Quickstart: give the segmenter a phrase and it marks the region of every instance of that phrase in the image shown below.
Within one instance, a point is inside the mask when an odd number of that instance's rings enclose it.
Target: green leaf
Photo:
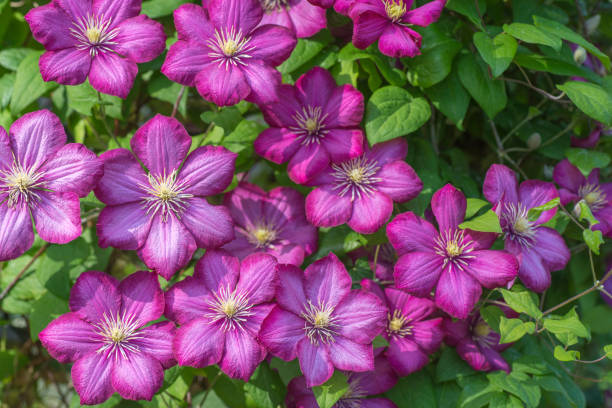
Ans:
[[[16,71],[19,65],[32,51],[32,49],[24,48],[11,48],[0,51],[0,66],[12,71]]]
[[[244,388],[247,400],[247,405],[257,408],[275,408],[283,403],[286,393],[286,389],[277,371],[271,369],[267,362],[262,362],[257,368],[251,377],[249,381],[245,384]],[[249,405],[249,399],[253,403]]]
[[[393,86],[388,86],[379,89],[373,93],[367,104],[365,120],[365,127],[369,143],[374,144],[389,140],[406,135],[418,129],[427,122],[431,114],[430,107],[427,101],[422,97],[414,97],[407,90]]]
[[[578,215],[579,220],[582,221],[586,220],[588,221],[590,226],[596,225],[600,223],[594,216],[587,202],[583,199],[578,202],[577,206],[580,211]]]
[[[557,88],[566,93],[570,100],[584,113],[594,119],[608,125],[612,125],[612,95],[600,86],[591,83],[580,81],[568,81],[561,85],[557,85]]]
[[[601,304],[583,309],[583,321],[590,329],[592,333],[603,334],[607,334],[612,332],[612,319],[609,318],[610,314],[610,307],[606,304]],[[606,296],[602,291],[602,296]]]
[[[542,205],[535,207],[531,208],[528,212],[528,220],[534,221],[538,219],[543,212],[553,209],[560,205],[560,198],[558,197],[553,199]]]
[[[4,74],[0,79],[0,109],[5,108],[9,103],[12,95],[14,83],[16,77],[15,73]]]
[[[44,82],[40,73],[39,68],[38,60],[42,52],[38,51],[32,51],[27,57],[22,60],[18,67],[10,105],[11,112],[15,115],[19,114],[26,108],[40,97],[59,85],[55,82]]]
[[[95,107],[99,109],[100,105],[100,100],[98,96],[98,92],[87,81],[82,84],[74,86],[67,86],[66,89],[69,107],[79,113],[86,116],[92,116],[92,109]],[[107,115],[113,118],[120,119],[122,116],[121,107],[122,109],[122,102],[121,98],[111,95],[101,94],[102,103],[104,104],[105,112]]]
[[[511,309],[519,313],[524,313],[531,317],[538,319],[542,317],[542,313],[538,306],[538,298],[536,294],[519,285],[514,285],[513,290],[499,289],[505,301]]]
[[[535,324],[532,322],[523,322],[522,320],[514,318],[509,319],[504,316],[500,316],[500,324],[499,326],[501,338],[500,339],[500,344],[515,342],[521,338],[526,334],[530,334],[534,332],[535,328]]]
[[[505,315],[500,308],[496,306],[485,306],[480,309],[481,316],[490,327],[493,330],[498,333],[500,332],[499,326],[501,318]]]
[[[461,130],[463,129],[463,120],[467,112],[469,106],[470,96],[461,83],[459,79],[456,71],[452,71],[450,75],[443,81],[427,89],[426,93],[432,102],[435,108],[439,110]]]
[[[605,345],[604,348],[603,348],[607,358],[612,360],[612,345]]]
[[[69,312],[68,305],[65,299],[62,299],[48,292],[32,304],[32,311],[29,317],[30,327],[30,335],[33,342],[38,341],[38,334],[53,320],[61,315]]]
[[[144,14],[150,18],[154,19],[157,18],[172,14],[174,10],[183,4],[190,3],[190,0],[149,0],[142,3],[142,14]]]
[[[464,229],[470,229],[475,231],[486,232],[490,232],[503,233],[500,224],[499,219],[496,213],[491,210],[489,210],[483,214],[472,219],[464,222],[459,225],[459,228]]]
[[[320,408],[331,408],[349,389],[347,378],[341,371],[335,371],[331,378],[323,384],[319,386],[312,387],[313,392],[315,395],[316,400]]]
[[[324,30],[309,38],[303,38],[299,39],[295,48],[289,58],[278,67],[279,71],[283,74],[288,74],[297,70],[320,53],[323,48],[333,40],[333,38],[328,30]]]
[[[486,34],[482,32],[478,32],[473,35],[473,40],[482,58],[491,68],[492,73],[494,77],[497,77],[503,73],[510,65],[516,53],[518,45],[517,41],[512,37],[502,32],[492,39]]]
[[[444,348],[436,366],[435,367],[436,372],[435,381],[439,383],[466,377],[477,373],[463,360],[459,357],[454,349],[450,348]]]
[[[376,46],[372,46],[365,50],[358,49],[350,42],[345,46],[343,47],[338,56],[341,62],[345,62],[355,61],[363,59],[370,59],[376,66],[385,80],[391,84],[400,87],[406,83],[406,75],[400,70],[391,65],[390,59],[381,56]]]
[[[490,77],[486,65],[482,59],[478,58],[471,54],[466,54],[459,60],[458,71],[459,77],[461,82],[466,89],[488,116],[492,119],[507,106],[507,98],[504,81],[499,80],[495,80]]]
[[[37,261],[27,269],[0,304],[0,308],[6,313],[19,314],[30,314],[34,301],[44,295],[46,291],[44,287],[39,282],[35,274],[38,267],[38,261]],[[32,259],[32,257],[29,253],[23,255],[16,259],[6,263],[2,267],[0,275],[0,292],[6,288]],[[36,248],[32,248],[31,253]]]
[[[611,160],[610,156],[606,153],[598,151],[580,148],[570,148],[566,150],[565,154],[569,161],[574,165],[587,177],[591,171],[596,168],[604,168],[610,164]]]
[[[562,316],[552,315],[544,319],[543,324],[544,328],[554,334],[561,342],[567,346],[577,343],[577,337],[590,339],[590,335],[587,329],[580,320],[576,312],[575,308],[572,308],[566,315]]]
[[[562,40],[557,36],[530,24],[518,23],[513,23],[509,25],[505,24],[503,26],[504,33],[505,32],[517,39],[527,43],[544,45],[549,46],[558,51],[562,48]]]
[[[373,341],[373,348],[375,349],[381,347],[386,347],[390,344],[388,342],[383,336],[379,335]]]
[[[483,31],[486,29],[482,26],[481,19],[478,13],[484,14],[486,11],[486,4],[485,0],[478,0],[478,3],[472,0],[449,0],[446,6],[449,10],[452,10],[467,17],[470,21]]]
[[[551,56],[547,56],[536,54],[524,48],[520,48],[514,58],[514,62],[521,67],[536,71],[547,72],[558,75],[583,77],[596,82],[602,80],[594,72],[581,66],[576,65],[573,61],[567,61],[563,59]]]
[[[475,198],[467,198],[467,202],[465,218],[469,219],[475,215],[483,208],[488,205],[490,204],[486,201],[481,199]]]
[[[591,251],[597,255],[601,254],[599,249],[604,242],[602,232],[598,230],[594,231],[590,229],[584,229],[583,232],[583,238],[585,242]]]
[[[487,376],[491,385],[516,396],[524,403],[526,407],[534,408],[538,406],[540,401],[541,395],[540,388],[529,380],[521,381],[514,376],[501,371],[497,371],[487,374]]]
[[[556,345],[554,349],[554,356],[557,360],[565,362],[574,361],[580,358],[580,352],[575,350],[565,350],[562,346],[558,345]]]
[[[395,403],[399,408],[409,408],[413,407],[418,408],[437,408],[436,395],[432,380],[426,371],[422,370],[408,376],[401,378],[393,388],[385,393],[385,396]],[[410,394],[405,391],[410,389]]]

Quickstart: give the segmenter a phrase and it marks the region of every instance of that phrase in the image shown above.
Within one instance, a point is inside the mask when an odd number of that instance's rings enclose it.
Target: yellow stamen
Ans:
[[[491,328],[483,321],[480,321],[474,328],[474,332],[478,337],[482,337],[486,336],[491,332]]]
[[[407,8],[403,1],[404,0],[383,0],[385,6],[385,10],[387,15],[392,21],[397,22],[403,17],[407,10]]]

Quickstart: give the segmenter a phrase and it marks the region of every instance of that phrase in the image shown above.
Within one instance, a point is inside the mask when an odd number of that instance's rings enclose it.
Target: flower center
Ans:
[[[438,236],[435,240],[435,252],[444,258],[444,268],[447,264],[451,263],[462,271],[470,259],[474,256],[469,254],[473,251],[473,242],[469,238],[465,237],[465,230],[448,230]]]
[[[209,312],[204,315],[211,320],[211,323],[222,322],[222,327],[224,331],[239,329],[244,330],[243,324],[249,317],[253,315],[252,306],[249,301],[247,293],[237,291],[236,289],[232,291],[227,287],[222,287],[218,292],[214,294],[214,298],[209,303]]]
[[[260,0],[261,5],[265,12],[270,12],[279,11],[277,12],[283,11],[283,9],[289,10],[290,6],[289,5],[289,0]]]
[[[411,334],[411,330],[412,326],[408,325],[409,321],[401,312],[400,310],[395,310],[392,315],[388,313],[388,323],[387,332],[391,335],[397,335],[401,337],[404,337]]]
[[[474,334],[479,337],[484,337],[488,335],[491,331],[491,328],[483,321],[479,321],[475,326],[473,330]]]
[[[607,197],[603,192],[598,185],[589,184],[585,184],[580,187],[578,192],[579,196],[583,198],[591,210],[599,210],[605,207],[607,203]]]
[[[407,8],[403,1],[404,0],[382,0],[384,4],[386,13],[389,18],[394,22],[399,21],[403,17],[407,10]]]
[[[248,241],[252,244],[258,248],[263,248],[267,247],[275,241],[277,236],[277,231],[272,228],[272,226],[262,225],[250,231],[247,236]]]
[[[211,51],[207,54],[221,66],[225,65],[226,69],[231,65],[241,65],[246,66],[244,59],[251,58],[250,52],[254,50],[254,46],[250,44],[250,37],[245,36],[241,30],[236,31],[233,27],[230,29],[216,29],[214,38],[208,39],[208,46]]]
[[[359,377],[355,376],[355,373],[347,373],[348,389],[337,402],[334,406],[334,408],[358,408],[362,406],[361,399],[363,399],[367,394],[364,388],[360,385]]]
[[[304,329],[312,344],[326,343],[333,342],[336,334],[336,329],[338,326],[336,317],[333,315],[334,307],[323,302],[321,302],[317,305],[313,304],[310,300],[304,306],[304,310],[301,314],[305,321]]]
[[[117,44],[115,40],[119,33],[119,28],[109,29],[112,24],[112,19],[105,19],[104,15],[96,16],[90,14],[79,19],[73,23],[69,30],[77,42],[76,48],[82,50],[89,50],[91,57],[95,57],[100,52],[112,52],[112,46]]]
[[[186,209],[188,200],[194,196],[184,192],[186,185],[186,181],[181,181],[177,182],[177,171],[175,170],[168,175],[158,175],[148,174],[148,185],[139,185],[147,195],[141,199],[148,215],[150,213],[152,217],[160,212],[163,223],[167,221],[167,217],[171,214],[180,219],[182,212]]]
[[[323,114],[322,108],[317,106],[315,107],[309,105],[302,108],[302,112],[295,112],[292,117],[297,125],[289,128],[300,138],[302,144],[320,143],[321,139],[330,131],[325,129],[325,120],[328,115],[327,113]]]
[[[32,169],[26,169],[18,163],[14,163],[12,167],[6,171],[0,171],[0,194],[8,194],[7,206],[11,208],[18,204],[23,205],[28,205],[34,200],[40,200],[40,197],[35,190],[44,188],[43,172],[37,172]]]
[[[376,183],[383,180],[375,175],[381,169],[376,161],[366,159],[365,155],[339,164],[332,164],[331,166],[333,171],[332,176],[334,179],[334,184],[333,189],[338,191],[340,198],[349,193],[352,201],[359,199],[364,195],[368,195],[376,190]]]
[[[500,223],[505,234],[505,238],[509,238],[515,241],[520,245],[526,248],[529,248],[535,244],[535,236],[537,227],[534,222],[528,220],[528,209],[520,203],[516,204],[510,203],[505,203],[500,219]]]
[[[93,325],[98,329],[97,333],[101,336],[103,345],[97,351],[98,353],[107,352],[107,358],[114,354],[116,359],[120,355],[126,359],[126,352],[139,352],[139,347],[132,342],[143,337],[137,333],[141,322],[132,315],[127,315],[126,311],[121,314],[118,311],[115,317],[104,312],[102,321]]]

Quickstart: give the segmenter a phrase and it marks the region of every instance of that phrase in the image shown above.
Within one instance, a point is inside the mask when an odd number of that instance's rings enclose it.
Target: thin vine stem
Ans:
[[[114,133],[113,129],[111,129],[109,125],[108,125],[106,113],[105,105],[102,99],[101,93],[98,91],[97,93],[100,106],[100,110],[102,115],[102,121],[105,128],[105,129],[109,135],[114,141],[117,146],[117,147],[121,147]]]
[[[174,118],[176,116],[178,109],[178,107],[186,89],[186,86],[183,85],[180,90],[176,101],[175,102],[173,106],[173,108],[171,116],[172,117]]]

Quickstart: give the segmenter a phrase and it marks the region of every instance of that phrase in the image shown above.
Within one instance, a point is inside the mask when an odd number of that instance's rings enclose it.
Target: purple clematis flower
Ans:
[[[555,166],[553,174],[554,181],[561,187],[559,191],[562,206],[572,202],[578,202],[583,199],[592,211],[594,217],[601,223],[593,226],[593,230],[601,230],[605,236],[612,237],[612,183],[599,183],[599,169],[592,170],[588,177],[584,176],[577,167],[571,164],[566,158]]]
[[[267,193],[257,186],[244,182],[224,198],[234,221],[236,239],[222,247],[241,259],[254,252],[264,252],[276,257],[279,263],[300,266],[305,258],[316,250],[318,237],[317,228],[308,223],[305,216],[304,203],[304,198],[298,191],[285,187],[278,187]]]
[[[247,257],[240,263],[237,258],[222,250],[208,250],[196,265],[193,277],[189,277],[173,286],[166,294],[166,316],[181,325],[177,332],[174,343],[175,354],[180,365],[203,367],[218,363],[222,371],[231,377],[248,381],[257,366],[266,357],[266,350],[257,340],[261,325],[273,307],[273,300],[275,291],[277,262],[272,256],[265,254],[253,254]]]
[[[25,17],[30,26],[34,38],[44,46],[46,51],[41,57],[39,62],[41,75],[45,81],[54,81],[67,85],[81,84],[88,78],[93,88],[103,93],[114,95],[124,98],[129,94],[138,70],[137,64],[151,61],[164,51],[166,39],[162,25],[144,15],[140,15],[142,0],[54,0],[47,4],[30,10]]]
[[[593,130],[592,130],[587,138],[581,138],[574,136],[571,137],[571,146],[575,147],[586,148],[594,148],[598,143],[604,130],[603,124],[598,122]]]
[[[422,38],[420,34],[408,27],[413,25],[420,26],[427,26],[437,21],[447,0],[434,0],[418,8],[410,10],[414,0],[355,0],[349,11],[349,15],[354,22],[353,43],[357,48],[364,49],[378,40],[379,50],[384,54],[391,57],[413,57],[420,54],[420,47]],[[345,7],[339,6],[342,12]]]
[[[289,177],[298,184],[304,184],[308,182],[331,162],[336,163],[354,158],[363,154],[364,134],[359,127],[363,116],[364,106],[363,94],[350,85],[337,86],[331,74],[323,68],[315,67],[298,79],[295,86],[282,85],[279,91],[283,98],[281,102],[262,106],[265,119],[271,127],[263,131],[254,142],[255,152],[278,165],[287,161]]]
[[[40,110],[23,116],[12,124],[8,136],[4,128],[0,128],[0,261],[17,258],[31,247],[34,241],[33,222],[40,237],[47,242],[62,244],[72,241],[82,234],[79,197],[87,196],[102,174],[102,163],[95,154],[82,145],[74,143],[66,144],[67,137],[59,118],[48,110]]]
[[[164,309],[164,296],[156,274],[144,271],[137,272],[119,282],[113,277],[100,271],[89,271],[80,275],[71,291],[69,304],[71,312],[63,315],[51,322],[38,336],[52,357],[63,363],[74,363],[72,370],[72,381],[82,404],[92,405],[104,402],[116,391],[125,399],[137,400],[144,399],[150,400],[163,384],[164,370],[175,365],[172,348],[175,326],[166,320],[149,326],[147,324],[160,318]]]
[[[369,280],[365,280],[361,282],[363,289],[378,296],[387,305],[387,315],[385,321],[386,330],[382,335],[390,342],[385,354],[396,373],[401,376],[406,376],[423,368],[429,361],[429,355],[435,352],[440,346],[443,340],[442,317],[432,318],[432,314],[437,311],[434,303],[431,299],[414,297],[402,290],[394,288],[387,288],[383,290],[375,283]]]
[[[372,341],[383,329],[386,310],[381,301],[374,295],[357,290],[351,290],[351,279],[344,266],[334,254],[329,255],[309,265],[304,272],[292,265],[279,265],[278,277],[279,283],[276,294],[277,304],[263,323],[259,338],[272,354],[288,361],[297,357],[308,387],[322,384],[332,376],[335,367],[341,370],[361,372],[374,370],[374,361]]]
[[[378,349],[375,361],[375,367],[373,371],[359,373],[351,372],[346,373],[349,389],[331,408],[397,408],[395,404],[386,398],[367,398],[369,397],[381,394],[389,390],[394,387],[398,379],[391,367],[388,361],[381,353],[382,349]],[[285,401],[287,408],[319,408],[314,394],[311,388],[307,388],[305,376],[293,378],[288,385],[288,392]]]
[[[515,173],[504,165],[493,164],[487,172],[483,187],[483,193],[487,200],[493,204],[493,210],[498,214],[505,239],[505,249],[516,256],[519,264],[518,276],[527,288],[539,292],[546,290],[551,284],[551,272],[563,269],[569,260],[570,253],[562,237],[556,230],[540,225],[551,219],[556,214],[557,208],[541,213],[537,219],[533,220],[529,219],[528,213],[531,208],[540,206],[558,197],[559,194],[553,184],[537,180],[528,180],[518,185]]]
[[[480,315],[479,311],[476,311],[465,320],[453,321],[447,318],[443,321],[443,327],[445,335],[445,342],[451,346],[455,347],[458,354],[464,360],[475,370],[480,371],[484,371],[503,370],[510,373],[510,368],[508,364],[500,354],[514,343],[509,343],[499,344],[500,339],[500,335],[492,330]],[[514,318],[518,315],[511,311],[502,309],[508,318]]]
[[[187,265],[197,248],[214,248],[224,245],[234,238],[233,225],[229,211],[224,207],[210,205],[205,197],[223,192],[229,185],[233,177],[236,154],[222,147],[208,146],[199,147],[188,155],[192,140],[183,126],[174,118],[156,115],[137,131],[131,141],[133,153],[126,149],[115,149],[100,155],[104,162],[104,174],[95,190],[96,196],[108,206],[102,210],[98,220],[99,243],[102,248],[110,246],[126,250],[136,250],[147,266],[160,274],[168,280],[177,271]],[[139,161],[149,170],[144,171]]]
[[[465,217],[467,203],[464,194],[448,184],[433,195],[431,203],[432,210],[439,227],[439,233],[433,225],[410,212],[399,214],[387,227],[387,234],[391,243],[400,256],[395,268],[395,276],[396,286],[415,296],[427,297],[435,287],[435,304],[441,309],[456,318],[467,318],[482,293],[482,286],[491,289],[504,286],[516,277],[518,266],[515,257],[505,251],[489,250],[496,237],[496,233],[485,233],[459,228]]]
[[[314,35],[327,26],[326,13],[324,9],[313,4],[307,0],[259,0],[264,10],[264,15],[259,25],[273,24],[285,27],[295,33],[297,38],[306,38]]]
[[[376,232],[391,216],[394,202],[405,202],[414,198],[420,193],[423,185],[416,173],[404,160],[408,149],[405,139],[397,138],[387,142],[376,144],[370,149],[367,145],[362,156],[330,166],[315,177],[310,183],[319,186],[306,197],[306,216],[311,223],[320,227],[331,227],[346,223],[354,230],[360,233],[370,234]]]
[[[192,4],[184,4],[173,13],[179,40],[171,46],[161,71],[171,80],[187,86],[195,86],[203,98],[222,106],[233,105],[244,99],[254,102],[266,103],[278,100],[277,89],[281,82],[281,74],[274,68],[288,58],[296,44],[296,37],[289,29],[276,25],[268,25],[258,26],[263,18],[263,9],[258,0],[212,0],[205,2],[205,8]]]

